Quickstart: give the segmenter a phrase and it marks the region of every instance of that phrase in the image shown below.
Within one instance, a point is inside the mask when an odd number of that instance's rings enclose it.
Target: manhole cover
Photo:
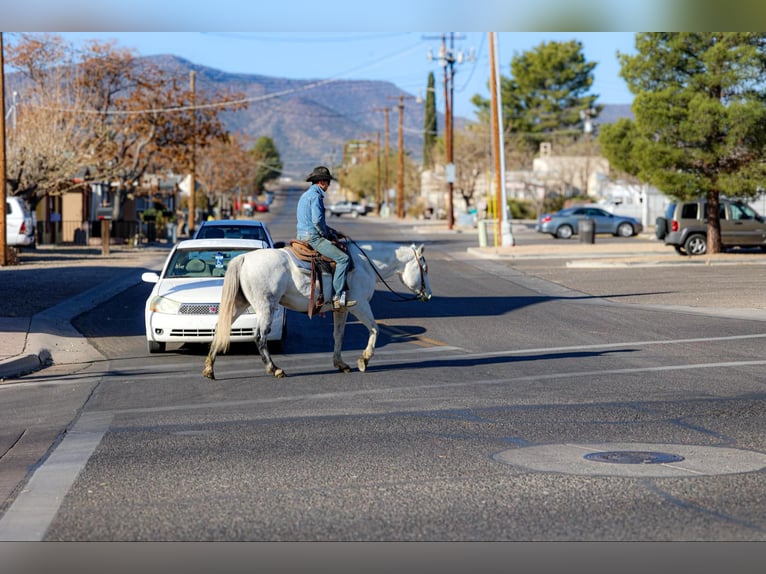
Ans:
[[[532,471],[555,472],[579,475],[633,477],[697,477],[752,472],[766,468],[766,454],[747,450],[715,446],[636,442],[612,442],[608,443],[580,443],[550,444],[508,449],[492,456],[496,461]],[[594,464],[594,462],[603,462],[612,464]]]
[[[585,459],[590,461],[620,464],[658,464],[678,462],[685,460],[683,456],[668,453],[649,451],[610,451],[608,452],[601,452],[591,453],[584,455]]]

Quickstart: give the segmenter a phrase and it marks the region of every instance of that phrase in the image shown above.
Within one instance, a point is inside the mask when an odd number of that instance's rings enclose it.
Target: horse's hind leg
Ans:
[[[205,366],[202,375],[209,379],[215,380],[214,369],[214,365],[215,361],[216,353],[212,345],[205,360]]]
[[[274,315],[268,310],[258,314],[258,324],[256,330],[255,342],[262,360],[266,368],[266,372],[278,378],[283,378],[287,376],[283,370],[275,365],[268,347],[267,336],[270,330],[272,317]]]
[[[268,347],[266,336],[265,334],[256,337],[256,345],[266,368],[266,372],[278,378],[283,378],[287,376],[283,369],[276,366],[271,357]]]
[[[229,347],[229,334],[221,334],[222,336],[214,338],[210,345],[208,354],[205,360],[205,366],[203,370],[203,376],[211,380],[215,380],[214,369],[215,360],[219,349],[223,351]],[[229,325],[235,321],[244,311],[247,307],[249,303],[244,297],[241,292],[237,292],[234,300],[232,314]]]

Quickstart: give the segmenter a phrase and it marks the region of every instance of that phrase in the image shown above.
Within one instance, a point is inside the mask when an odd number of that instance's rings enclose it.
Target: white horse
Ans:
[[[268,349],[266,338],[278,304],[297,312],[308,313],[311,279],[305,268],[296,258],[289,247],[275,249],[260,249],[240,255],[232,260],[225,274],[216,330],[205,363],[203,375],[214,380],[214,365],[216,354],[228,350],[231,324],[250,306],[257,316],[255,342],[267,372],[278,378],[285,377],[286,373],[275,365]],[[347,315],[350,311],[369,331],[368,343],[357,363],[359,370],[364,371],[373,355],[378,329],[369,303],[375,291],[376,275],[384,280],[396,272],[405,286],[421,301],[428,301],[431,297],[427,263],[423,255],[424,246],[405,246],[388,243],[375,242],[361,244],[351,243],[348,250],[353,260],[353,268],[347,275],[348,299],[357,301],[357,305],[333,312],[334,334],[333,364],[340,372],[350,372],[351,368],[342,360],[341,351]],[[324,298],[327,302],[319,312],[332,311],[331,300],[327,292]],[[330,288],[331,276],[326,275],[322,283]]]

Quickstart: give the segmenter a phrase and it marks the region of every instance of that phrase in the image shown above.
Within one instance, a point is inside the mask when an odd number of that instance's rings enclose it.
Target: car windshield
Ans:
[[[198,239],[221,238],[246,239],[251,239],[260,240],[268,243],[268,238],[265,231],[262,227],[253,225],[249,226],[203,225],[201,228],[197,237]]]
[[[250,249],[195,249],[191,250],[177,250],[167,268],[165,276],[170,278],[185,277],[223,277],[228,266],[232,259],[238,255],[251,251]]]

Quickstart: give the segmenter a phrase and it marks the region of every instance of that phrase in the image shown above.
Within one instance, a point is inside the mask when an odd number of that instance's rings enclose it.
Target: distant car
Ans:
[[[342,215],[347,214],[357,218],[360,215],[366,215],[370,210],[367,206],[363,205],[358,202],[352,201],[341,201],[333,204],[326,208],[326,211],[332,215],[340,217]]]
[[[193,237],[195,239],[217,238],[244,239],[254,239],[264,241],[271,247],[277,246],[272,239],[270,232],[266,224],[262,221],[243,219],[223,219],[221,220],[215,220],[203,221],[197,229]]]
[[[8,196],[6,199],[6,244],[9,246],[35,246],[35,233],[32,216],[31,212],[27,204],[22,198],[15,196]]]
[[[167,343],[210,343],[214,335],[225,272],[229,264],[235,257],[256,249],[266,249],[271,247],[266,241],[250,239],[193,239],[180,242],[173,247],[160,273],[147,272],[142,275],[142,281],[155,284],[145,304],[145,331],[149,353],[165,352]],[[252,342],[255,336],[255,313],[249,308],[231,326],[231,342]],[[280,304],[274,317],[267,339],[269,346],[275,351],[281,350],[286,332],[286,316],[284,308]]]
[[[263,202],[257,202],[254,204],[254,208],[255,212],[267,212],[269,211],[269,207],[267,203]]]
[[[552,214],[544,214],[539,218],[535,228],[539,232],[549,234],[556,238],[567,239],[579,233],[579,222],[583,219],[591,219],[594,223],[594,233],[599,234],[610,234],[621,237],[629,237],[639,234],[643,229],[642,223],[635,218],[613,214],[600,207],[590,206],[576,206],[562,209]]]

